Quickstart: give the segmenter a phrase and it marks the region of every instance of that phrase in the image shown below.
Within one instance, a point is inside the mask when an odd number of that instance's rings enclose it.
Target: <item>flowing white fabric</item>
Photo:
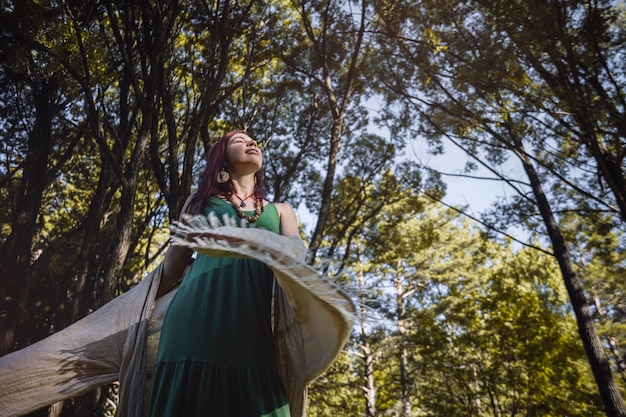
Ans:
[[[146,333],[150,326],[155,327],[158,323],[148,321],[153,307],[162,269],[160,265],[131,290],[116,298],[91,314],[70,326],[32,345],[4,356],[0,358],[0,416],[19,416],[61,400],[71,398],[97,387],[119,380],[121,389],[119,411],[120,416],[141,416],[141,401],[136,400],[144,395],[145,378],[137,378],[137,375],[145,375]]]
[[[142,417],[147,370],[152,369],[162,321],[174,291],[155,300],[162,269],[160,265],[132,289],[76,323],[26,348],[0,357],[0,417],[19,416],[61,400],[71,398],[99,386],[120,380],[120,394],[117,415],[123,417]],[[234,256],[255,258],[265,263],[273,270],[279,286],[274,297],[274,328],[280,374],[287,391],[293,417],[305,416],[306,385],[330,366],[344,346],[356,315],[355,307],[348,296],[303,261],[303,246],[301,240],[282,236],[260,229],[224,226],[215,228],[197,218],[187,218],[188,224],[175,224],[173,242],[212,256]]]

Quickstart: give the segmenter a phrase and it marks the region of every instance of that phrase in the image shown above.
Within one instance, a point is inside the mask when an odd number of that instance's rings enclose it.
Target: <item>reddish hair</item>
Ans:
[[[216,196],[226,196],[233,192],[232,182],[230,179],[224,183],[217,182],[217,177],[219,173],[225,166],[225,157],[227,145],[232,137],[237,134],[246,132],[239,130],[233,130],[222,136],[222,138],[209,149],[206,155],[206,166],[199,178],[198,189],[194,194],[191,201],[189,211],[192,214],[199,214],[210,198]],[[265,199],[265,187],[263,170],[261,169],[255,173],[255,186],[254,193],[255,199]]]

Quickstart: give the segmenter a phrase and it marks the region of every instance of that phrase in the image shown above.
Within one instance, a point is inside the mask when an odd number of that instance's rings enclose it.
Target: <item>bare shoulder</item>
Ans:
[[[290,204],[286,203],[274,203],[280,218],[280,233],[287,236],[292,235],[299,235],[298,226],[298,222],[297,217],[293,208]]]
[[[275,206],[277,210],[281,215],[284,213],[288,215],[291,214],[295,215],[295,212],[292,206],[288,203],[274,203]]]

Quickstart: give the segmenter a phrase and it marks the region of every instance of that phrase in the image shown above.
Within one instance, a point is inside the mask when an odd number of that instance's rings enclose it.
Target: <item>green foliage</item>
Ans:
[[[536,246],[542,246],[543,228],[526,184],[507,175],[506,167],[517,139],[522,141],[546,185],[582,279],[595,300],[596,319],[607,347],[614,347],[613,369],[623,372],[619,342],[624,341],[624,239],[619,198],[624,153],[624,12],[610,2],[394,1],[356,4],[342,1],[248,1],[173,1],[5,1],[0,16],[0,183],[0,265],[6,277],[0,285],[0,351],[5,352],[33,342],[69,324],[131,287],[155,264],[167,243],[169,221],[176,218],[201,169],[204,152],[226,129],[245,128],[263,143],[270,198],[310,209],[315,214],[328,202],[329,217],[323,222],[321,252],[327,272],[352,290],[365,318],[332,368],[311,385],[309,416],[402,415],[444,416],[471,415],[594,416],[602,413],[555,261],[543,253],[489,240],[452,211],[433,205],[430,198],[441,198],[446,188],[437,174],[428,177],[403,154],[409,138],[424,138],[440,153],[442,136],[456,142],[512,186],[518,196],[494,207],[494,223],[521,225],[538,235]],[[371,110],[372,94],[387,99],[384,108]],[[391,135],[372,129],[374,121],[384,123]],[[334,186],[324,195],[325,178]]]
[[[363,415],[364,403],[358,399],[361,396],[359,388],[359,370],[354,368],[358,366],[347,351],[343,351],[332,365],[330,369],[312,383],[308,392],[308,398],[307,415],[312,416],[343,415],[347,416],[352,415]]]
[[[445,137],[456,143],[508,182],[513,190],[527,199],[527,189],[508,173],[512,164],[504,165],[519,140],[540,171],[546,189],[552,188],[551,199],[563,209],[606,210],[621,213],[624,153],[621,126],[624,119],[623,91],[624,69],[618,62],[623,53],[623,26],[619,25],[618,10],[611,1],[591,4],[583,2],[513,2],[481,1],[474,3],[452,1],[438,2],[425,1],[418,4],[400,2],[391,7],[379,7],[388,35],[381,37],[381,78],[389,103],[387,118],[398,129],[417,129],[435,145],[434,151],[440,151],[440,141]],[[535,214],[521,206],[512,204],[501,224],[506,224],[511,213],[519,215],[522,223]],[[388,68],[397,68],[390,75]]]
[[[532,249],[514,249],[507,244],[483,240],[481,233],[462,220],[457,213],[402,193],[399,201],[386,205],[359,235],[356,257],[345,272],[354,282],[358,270],[362,270],[365,283],[359,299],[365,308],[364,322],[357,336],[356,328],[347,349],[352,367],[348,369],[344,357],[330,372],[331,378],[315,381],[311,403],[312,415],[365,415],[367,387],[363,366],[368,360],[373,362],[376,393],[376,415],[404,415],[403,383],[408,391],[408,400],[412,415],[434,416],[455,415],[492,416],[516,414],[542,416],[572,415],[577,416],[603,415],[603,409],[587,364],[557,265],[552,257]],[[407,381],[403,382],[401,374],[403,348],[406,352]],[[352,395],[351,405],[338,400]],[[360,389],[361,394],[355,396],[355,389]]]
[[[398,131],[420,132],[432,143],[434,152],[441,152],[444,139],[459,147],[497,178],[505,181],[513,196],[501,200],[484,219],[500,230],[522,226],[540,241],[544,240],[548,230],[580,325],[579,330],[609,413],[623,413],[624,406],[611,373],[606,369],[600,370],[598,364],[606,361],[594,325],[586,333],[581,325],[591,321],[577,274],[590,283],[589,272],[606,277],[611,269],[621,270],[620,261],[597,271],[583,264],[575,271],[559,235],[564,234],[572,253],[585,253],[581,259],[597,259],[598,266],[604,256],[587,233],[571,233],[568,227],[573,218],[597,236],[620,228],[625,218],[624,131],[624,29],[617,2],[556,1],[506,2],[485,0],[476,2],[448,1],[398,2],[392,6],[377,4],[385,32],[380,39],[380,79],[389,104],[384,118]],[[528,181],[514,175],[516,163],[522,163]],[[617,369],[623,369],[620,351],[612,347]],[[617,291],[609,290],[603,294],[616,294],[622,289],[619,280],[609,279]],[[614,241],[607,246],[614,250],[623,246]],[[594,297],[596,289],[589,285],[586,293]],[[605,347],[615,346],[614,340],[609,337]],[[390,75],[386,68],[397,68]]]

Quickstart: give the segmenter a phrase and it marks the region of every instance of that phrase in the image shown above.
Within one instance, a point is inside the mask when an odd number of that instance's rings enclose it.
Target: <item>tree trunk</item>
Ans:
[[[90,308],[98,308],[91,295],[96,288],[97,271],[100,266],[98,260],[94,261],[97,257],[96,251],[99,242],[98,237],[100,233],[105,211],[110,204],[110,194],[114,191],[112,187],[118,187],[114,183],[112,170],[107,160],[103,159],[98,185],[85,217],[84,226],[81,237],[82,242],[76,264],[70,271],[76,278],[73,291],[75,295],[72,306],[71,319],[72,323],[85,316]],[[68,285],[72,281],[67,279]]]
[[[377,390],[374,378],[374,356],[371,351],[370,338],[366,326],[365,320],[362,320],[360,328],[361,334],[361,346],[365,384],[362,388],[365,393],[366,401],[366,417],[374,417],[377,415],[376,400],[376,394]],[[362,290],[361,301],[361,306],[360,311],[363,317],[366,315],[365,303],[365,291]],[[364,284],[362,271],[358,275],[359,287],[364,290]]]
[[[342,118],[333,122],[328,160],[326,171],[326,176],[323,187],[322,196],[322,201],[319,212],[316,225],[309,247],[309,255],[311,261],[315,259],[318,250],[321,245],[323,236],[323,232],[329,217],[332,192],[340,145],[340,138],[343,125],[343,120]]]
[[[321,62],[322,76],[319,80],[326,95],[328,108],[331,114],[332,125],[330,139],[330,145],[325,180],[323,186],[321,206],[314,232],[309,247],[309,262],[313,261],[322,242],[324,229],[327,223],[330,212],[331,199],[342,134],[344,127],[347,108],[359,81],[361,61],[366,52],[363,48],[364,35],[368,22],[366,1],[361,1],[360,20],[355,32],[354,44],[349,45],[350,51],[349,58],[346,63],[348,70],[344,79],[335,80],[337,85],[341,84],[339,88],[334,88],[330,69],[333,65],[329,56],[332,52],[328,50],[327,37],[335,37],[335,33],[328,33],[330,27],[325,24],[323,34],[316,33],[303,6],[301,16],[308,38],[313,44],[317,59]],[[327,15],[320,18],[327,23]],[[340,96],[336,95],[340,92]]]
[[[149,133],[145,130],[140,136],[134,150],[132,159],[129,163],[121,193],[121,202],[116,224],[116,238],[111,253],[110,263],[105,273],[104,286],[104,293],[102,299],[103,304],[119,295],[118,291],[121,282],[120,280],[124,267],[129,249],[132,243],[134,211],[134,206],[138,181],[139,168],[142,164],[141,160],[147,152],[149,141]],[[143,117],[150,117],[146,115]]]
[[[550,204],[544,192],[538,175],[531,160],[525,152],[522,143],[518,140],[515,145],[515,151],[522,163],[531,185],[532,190],[552,244],[554,253],[559,265],[570,299],[576,317],[579,333],[604,405],[607,416],[612,417],[626,417],[626,409],[618,387],[615,381],[605,352],[588,307],[588,302],[576,272],[568,249],[552,211]]]
[[[400,378],[402,417],[409,417],[411,412],[409,375],[408,368],[408,354],[405,341],[406,337],[404,301],[404,291],[402,283],[402,277],[400,270],[402,262],[399,259],[396,264],[396,291],[397,311],[398,345],[398,349],[400,372]]]
[[[0,326],[0,356],[12,351],[23,342],[17,334],[23,326],[20,325],[23,311],[27,311],[24,304],[28,300],[30,268],[32,260],[32,246],[45,187],[48,181],[47,175],[49,158],[52,145],[52,121],[57,111],[55,97],[57,89],[50,80],[44,80],[36,87],[34,100],[36,115],[34,127],[30,137],[17,199],[13,213],[13,221],[10,235],[0,249],[0,268],[4,273],[0,289],[0,299],[3,305],[2,312],[6,315]]]

